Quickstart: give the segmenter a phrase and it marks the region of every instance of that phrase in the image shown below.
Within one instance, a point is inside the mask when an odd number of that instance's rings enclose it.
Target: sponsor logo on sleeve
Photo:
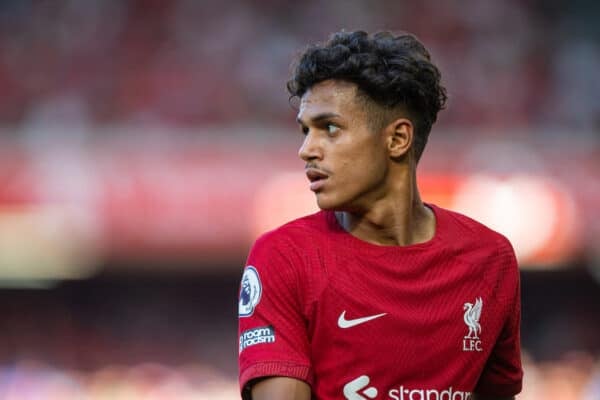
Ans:
[[[259,344],[266,343],[274,343],[276,339],[275,338],[275,329],[271,326],[264,326],[247,330],[241,333],[239,340],[239,352],[241,352],[248,347]]]
[[[261,298],[262,290],[262,286],[258,272],[254,266],[247,266],[244,271],[242,278],[239,298],[238,309],[240,317],[248,317],[252,315]]]

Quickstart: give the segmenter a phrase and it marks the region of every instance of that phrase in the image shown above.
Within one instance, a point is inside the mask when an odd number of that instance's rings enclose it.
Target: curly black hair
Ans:
[[[333,79],[348,81],[357,84],[359,93],[369,99],[384,110],[390,111],[402,108],[415,127],[414,149],[417,161],[422,154],[432,126],[436,120],[438,112],[445,107],[447,97],[445,88],[440,83],[441,75],[438,69],[431,61],[430,55],[422,43],[411,34],[404,33],[396,35],[390,32],[381,32],[370,35],[363,31],[346,32],[342,31],[332,35],[327,42],[310,46],[300,57],[294,69],[293,76],[287,83],[287,88],[292,98],[300,98],[314,85],[322,81]]]

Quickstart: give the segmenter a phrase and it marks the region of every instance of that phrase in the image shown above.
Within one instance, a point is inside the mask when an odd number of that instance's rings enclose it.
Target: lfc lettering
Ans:
[[[481,352],[482,350],[481,344],[481,340],[477,339],[469,339],[465,338],[464,340],[463,338],[463,351],[476,351]]]

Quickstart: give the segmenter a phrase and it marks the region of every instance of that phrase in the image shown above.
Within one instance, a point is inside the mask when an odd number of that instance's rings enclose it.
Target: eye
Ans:
[[[326,125],[327,131],[330,134],[332,134],[336,133],[339,129],[340,128],[336,125],[330,123]]]

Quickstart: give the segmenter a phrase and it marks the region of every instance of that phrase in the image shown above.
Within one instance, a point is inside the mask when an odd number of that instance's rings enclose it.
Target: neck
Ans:
[[[404,174],[400,174],[400,179],[395,179],[395,187],[391,188],[385,196],[373,202],[371,206],[359,212],[355,211],[336,211],[337,222],[348,232],[358,238],[367,242],[379,245],[398,245],[403,246],[426,242],[432,239],[435,233],[435,217],[432,211],[422,203],[416,183],[416,175],[414,171]]]

